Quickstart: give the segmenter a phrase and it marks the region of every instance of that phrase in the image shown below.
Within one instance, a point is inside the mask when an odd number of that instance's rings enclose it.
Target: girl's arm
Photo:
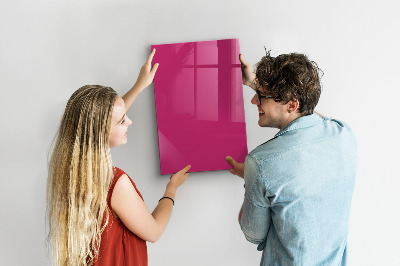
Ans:
[[[171,215],[173,204],[172,200],[166,198],[161,200],[153,212],[154,213],[150,213],[144,202],[138,194],[130,181],[128,176],[125,174],[120,177],[115,186],[111,199],[111,206],[127,228],[142,239],[153,243],[157,241],[166,227],[169,221]],[[191,166],[189,165],[170,177],[171,179],[167,186],[163,197],[169,197],[175,200],[175,195],[178,187],[184,183],[190,173],[187,173]]]
[[[126,111],[127,113],[137,98],[138,96],[143,90],[145,88],[151,84],[154,78],[156,72],[159,65],[158,63],[154,64],[153,68],[151,68],[152,59],[153,59],[155,53],[155,49],[153,49],[153,50],[149,56],[148,59],[141,69],[137,80],[133,87],[122,97],[125,103]]]

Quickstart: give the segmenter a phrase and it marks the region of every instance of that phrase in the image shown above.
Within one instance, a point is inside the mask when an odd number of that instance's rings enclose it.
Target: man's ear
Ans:
[[[291,113],[296,111],[299,107],[299,103],[296,99],[292,99],[294,100],[289,101],[287,105],[288,107],[288,113]]]

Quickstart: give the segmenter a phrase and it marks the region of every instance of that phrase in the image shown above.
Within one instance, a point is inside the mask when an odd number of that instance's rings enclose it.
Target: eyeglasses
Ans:
[[[261,99],[274,99],[275,103],[276,102],[282,101],[277,97],[271,96],[264,96],[260,94],[259,90],[255,90],[256,93],[258,97],[258,102],[261,106]]]

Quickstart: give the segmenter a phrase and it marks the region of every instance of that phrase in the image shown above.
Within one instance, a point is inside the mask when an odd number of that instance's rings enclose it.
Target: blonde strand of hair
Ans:
[[[49,233],[46,241],[52,244],[53,259],[55,265],[92,265],[98,254],[101,241],[101,236],[109,221],[109,211],[107,205],[107,193],[113,177],[112,163],[109,151],[108,139],[110,134],[112,111],[116,96],[115,91],[110,88],[99,86],[85,86],[75,91],[68,102],[54,143],[54,147],[49,164],[49,173],[47,195],[47,209],[49,225]]]

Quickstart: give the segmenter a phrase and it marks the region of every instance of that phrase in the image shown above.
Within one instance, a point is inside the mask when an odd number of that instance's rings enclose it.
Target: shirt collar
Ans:
[[[315,114],[310,114],[312,115],[308,115],[300,117],[294,120],[287,125],[278,132],[275,136],[276,137],[277,137],[286,133],[287,132],[298,129],[303,128],[309,127],[313,125],[322,121],[322,119],[319,115]]]

